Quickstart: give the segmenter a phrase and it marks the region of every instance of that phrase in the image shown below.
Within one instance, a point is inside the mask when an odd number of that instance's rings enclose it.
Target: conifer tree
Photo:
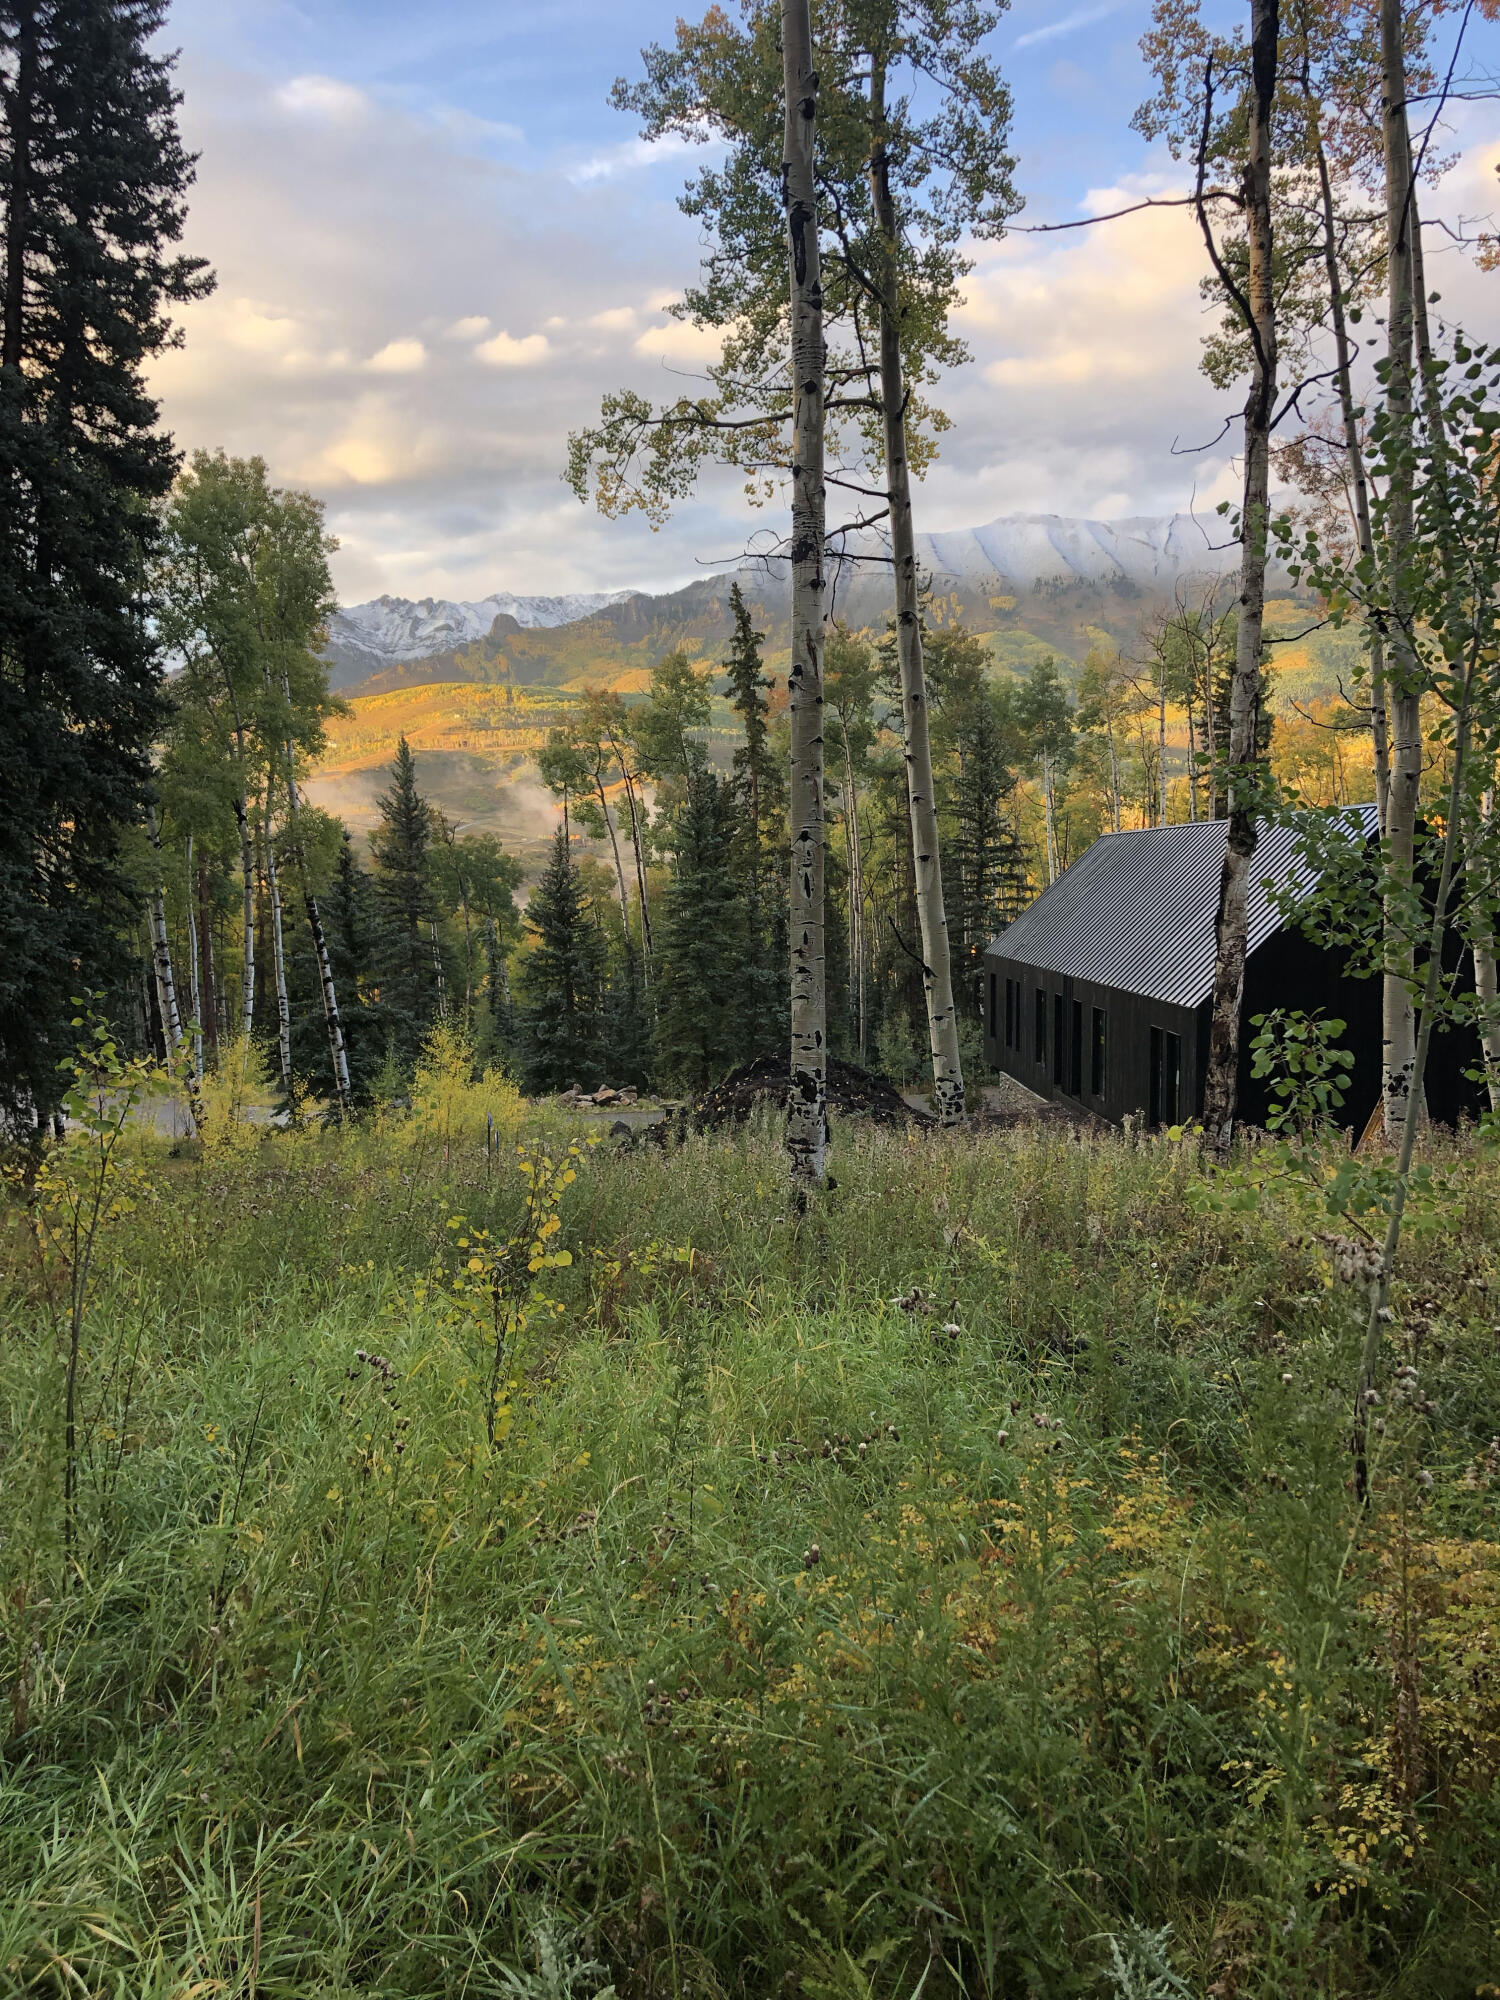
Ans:
[[[669,1077],[699,1091],[736,1065],[743,1043],[745,936],[743,904],[733,862],[734,802],[725,784],[707,768],[692,773],[675,823],[675,870],[668,887],[660,930],[661,976],[657,1041],[661,1067]]]
[[[0,0],[0,600],[5,608],[0,627],[0,1114],[28,1119],[56,1102],[71,999],[83,983],[105,984],[124,892],[118,836],[143,817],[150,744],[160,719],[160,658],[145,583],[156,501],[169,489],[178,459],[145,382],[150,363],[175,340],[168,309],[210,289],[202,261],[176,255],[193,170],[178,133],[171,61],[151,47],[167,11],[157,0]]]
[[[585,1088],[595,1087],[603,1075],[603,1019],[606,947],[563,829],[559,826],[548,863],[529,900],[525,921],[536,942],[521,964],[517,980],[520,990],[519,1029],[524,1076],[529,1089],[539,1092],[557,1091],[576,1083]]]
[[[378,800],[381,822],[371,835],[371,850],[375,865],[375,903],[383,922],[376,957],[381,999],[389,1009],[396,1043],[409,1054],[438,1014],[440,995],[431,933],[438,914],[429,857],[433,831],[432,808],[418,791],[414,761],[407,739],[402,734],[393,763],[391,789]]]

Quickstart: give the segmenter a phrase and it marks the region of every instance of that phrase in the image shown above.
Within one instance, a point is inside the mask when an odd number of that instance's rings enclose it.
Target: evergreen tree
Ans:
[[[787,799],[783,761],[773,754],[768,734],[769,693],[775,682],[765,674],[761,651],[764,635],[756,629],[738,582],[729,595],[735,625],[726,667],[729,702],[739,717],[745,740],[733,757],[734,828],[731,845],[732,870],[741,892],[746,951],[742,997],[742,1056],[751,1059],[785,1044],[787,1037]]]
[[[433,832],[432,808],[418,791],[414,759],[404,734],[398,742],[390,790],[377,801],[382,821],[370,838],[375,868],[375,904],[382,922],[375,957],[381,1000],[387,1008],[397,1050],[409,1055],[438,1014],[440,985],[433,936],[438,914],[429,856]]]
[[[160,720],[160,659],[144,586],[157,501],[169,490],[178,459],[144,380],[152,360],[175,339],[166,309],[210,289],[202,261],[176,255],[193,167],[179,140],[170,60],[150,47],[167,11],[158,0],[0,0],[0,770],[0,1115],[26,1120],[57,1101],[71,995],[107,981],[123,894],[119,832],[143,817],[150,745]]]
[[[734,1066],[742,1050],[746,943],[741,895],[733,864],[734,803],[724,784],[707,768],[691,773],[675,827],[676,869],[667,891],[659,947],[662,964],[657,1039],[661,1067],[666,1074],[699,1091]]]
[[[1013,762],[1016,732],[1010,693],[985,685],[976,690],[951,719],[958,748],[958,767],[950,795],[954,832],[948,851],[953,874],[952,949],[955,987],[966,1002],[971,1019],[983,1017],[983,953],[988,942],[1025,904],[1025,862],[1008,807],[1017,780]]]
[[[559,826],[548,863],[528,902],[525,921],[536,942],[519,970],[519,1034],[526,1087],[537,1092],[555,1091],[576,1083],[585,1088],[595,1087],[603,1076],[603,1021],[606,945],[563,831]]]

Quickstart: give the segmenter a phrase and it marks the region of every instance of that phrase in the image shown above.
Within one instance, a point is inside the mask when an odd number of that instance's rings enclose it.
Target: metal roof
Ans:
[[[1042,971],[1083,980],[1184,1007],[1196,1007],[1212,993],[1215,965],[1215,930],[1228,824],[1227,819],[1104,834],[989,946],[998,956]],[[1311,891],[1317,878],[1300,853],[1302,836],[1295,823],[1262,825],[1254,858],[1247,903],[1248,951],[1258,949],[1284,922],[1267,889]],[[1351,840],[1366,841],[1379,830],[1374,805],[1344,809]]]

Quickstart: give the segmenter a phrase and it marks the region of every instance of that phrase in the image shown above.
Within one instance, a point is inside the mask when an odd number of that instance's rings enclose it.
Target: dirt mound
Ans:
[[[743,1065],[698,1098],[683,1114],[684,1122],[700,1130],[744,1122],[758,1106],[769,1104],[780,1110],[785,1107],[790,1081],[789,1059],[780,1053]],[[928,1124],[933,1122],[927,1114],[908,1105],[890,1081],[856,1065],[830,1060],[828,1065],[827,1102],[831,1116],[864,1116],[884,1125]]]

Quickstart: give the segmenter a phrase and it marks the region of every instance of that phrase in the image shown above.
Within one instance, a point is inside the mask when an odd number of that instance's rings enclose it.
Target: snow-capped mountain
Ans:
[[[1223,518],[1212,512],[1203,516],[1137,517],[1111,522],[1046,515],[1005,516],[976,529],[917,536],[919,562],[939,586],[948,579],[977,588],[991,583],[1025,591],[1058,582],[1127,583],[1143,588],[1169,586],[1184,575],[1215,575],[1235,565],[1240,555]]]
[[[505,615],[527,630],[566,625],[633,594],[629,591],[571,593],[559,596],[520,596],[503,591],[474,602],[458,602],[428,598],[416,601],[386,595],[338,611],[330,622],[328,651],[332,657],[372,673],[396,663],[425,658],[488,636],[498,615]]]

